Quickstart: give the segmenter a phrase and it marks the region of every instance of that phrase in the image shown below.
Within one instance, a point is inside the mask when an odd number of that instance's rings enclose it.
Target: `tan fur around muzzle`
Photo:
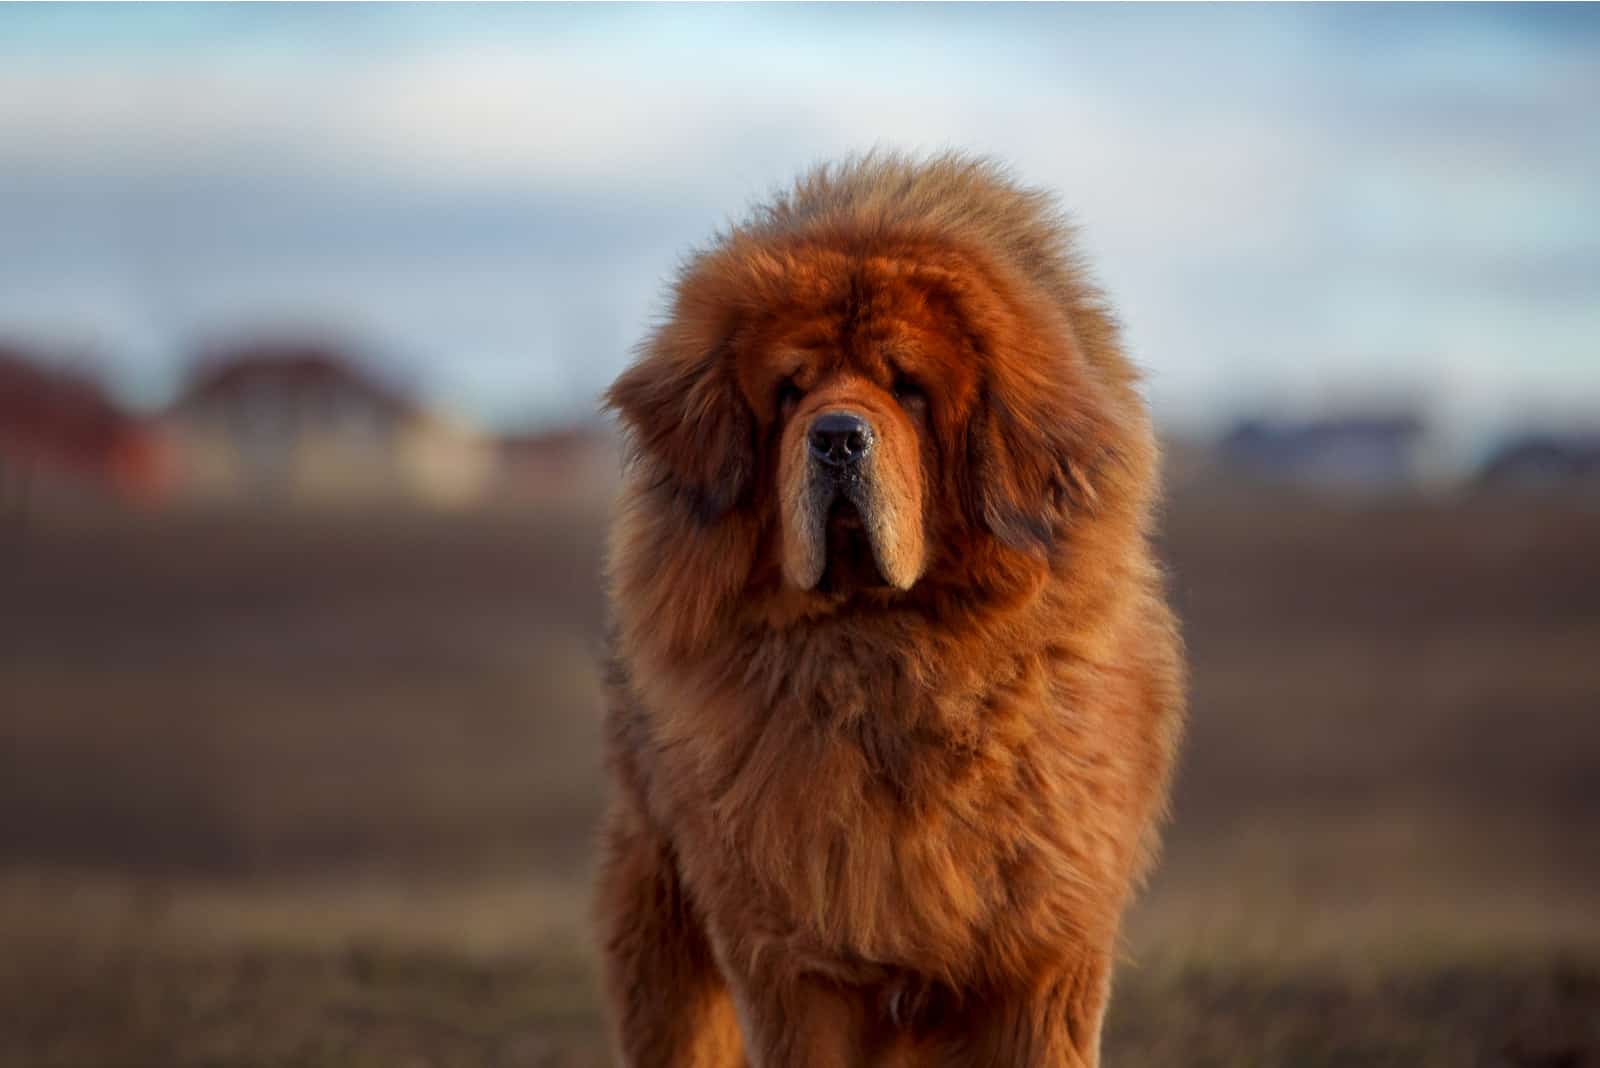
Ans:
[[[884,433],[879,420],[873,420],[876,443],[861,463],[861,490],[855,501],[879,572],[895,588],[908,591],[920,577],[927,562],[923,512],[923,483],[913,434]],[[797,588],[808,590],[817,586],[826,568],[828,495],[819,491],[826,476],[810,456],[806,441],[812,419],[793,419],[784,436],[780,475],[782,560],[785,577]]]

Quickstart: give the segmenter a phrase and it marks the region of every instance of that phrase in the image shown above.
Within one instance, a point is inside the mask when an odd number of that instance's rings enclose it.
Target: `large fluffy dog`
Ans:
[[[1147,541],[1155,479],[1153,434],[1109,312],[1075,260],[1067,230],[1044,195],[1017,187],[995,166],[952,156],[921,163],[881,155],[818,170],[689,261],[677,282],[670,314],[608,394],[631,436],[632,456],[609,551],[615,638],[608,753],[615,784],[596,904],[619,1052],[628,1066],[1094,1066],[1122,910],[1153,855],[1183,707],[1180,647]]]

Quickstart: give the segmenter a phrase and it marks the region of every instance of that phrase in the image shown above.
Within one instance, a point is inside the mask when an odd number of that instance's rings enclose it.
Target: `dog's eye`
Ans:
[[[893,395],[903,407],[912,408],[920,408],[926,404],[926,394],[916,382],[905,376],[898,376],[895,381],[892,388]]]
[[[799,402],[803,393],[792,379],[786,379],[780,384],[777,394],[777,404],[780,411],[786,412]]]

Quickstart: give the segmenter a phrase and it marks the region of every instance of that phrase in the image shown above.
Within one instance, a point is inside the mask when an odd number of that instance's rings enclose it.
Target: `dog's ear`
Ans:
[[[966,495],[969,519],[1010,547],[1047,554],[1073,516],[1093,511],[1101,504],[1101,478],[1113,477],[1120,445],[1110,417],[1111,399],[1077,348],[1069,327],[1050,313],[1002,299],[996,292],[967,292],[961,310],[983,374],[966,437]]]
[[[616,380],[606,394],[605,405],[619,414],[644,462],[654,464],[662,477],[702,520],[710,523],[740,503],[751,482],[754,464],[754,420],[738,389],[732,362],[730,326],[681,316],[666,324],[643,347],[637,361]]]
[[[1092,438],[1070,422],[1077,415],[1065,406],[1035,406],[1022,403],[991,383],[984,388],[979,408],[968,427],[969,511],[974,519],[1008,547],[1047,553],[1073,514],[1094,509],[1098,496],[1090,473],[1095,459]]]

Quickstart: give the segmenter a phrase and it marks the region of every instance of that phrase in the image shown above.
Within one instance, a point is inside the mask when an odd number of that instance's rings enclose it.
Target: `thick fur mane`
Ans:
[[[687,320],[715,318],[719,310],[740,305],[761,281],[790,267],[775,250],[820,245],[861,253],[910,241],[956,250],[990,265],[1018,302],[1066,338],[1082,359],[1085,394],[1093,394],[1094,406],[1074,408],[1051,397],[1059,368],[1019,358],[1003,382],[989,382],[988,403],[1006,412],[1017,453],[1064,454],[1060,482],[1025,471],[988,471],[996,482],[1017,481],[1016,496],[1041,498],[1061,492],[1102,521],[1095,540],[1117,540],[1141,554],[1158,486],[1157,454],[1133,366],[1122,354],[1117,324],[1075,249],[1072,227],[1046,193],[1022,187],[997,163],[953,153],[925,161],[877,151],[837,164],[818,166],[689,259],[675,284],[674,318],[640,352],[647,356]],[[706,499],[725,497],[728,470],[744,466],[745,457],[721,462],[709,489],[675,478],[652,449],[654,428],[627,424],[632,479],[615,536],[633,538],[654,531],[649,547],[613,545],[612,564],[649,560],[643,584],[671,594],[670,600],[632,587],[621,602],[653,605],[648,618],[669,634],[681,620],[689,643],[704,646],[711,615],[730,623],[748,619],[749,612],[725,612],[727,601],[742,599],[762,536],[758,518],[722,507],[708,510],[721,521],[707,525]],[[963,545],[979,558],[959,596],[938,605],[955,616],[975,602],[976,585],[1015,590],[1029,564],[983,545]],[[691,448],[708,456],[720,448],[716,438],[737,439],[750,432],[703,397],[686,416],[697,432]],[[1058,529],[1040,548],[1065,567],[1069,544],[1081,532]],[[670,562],[680,558],[695,578],[692,592]],[[1092,423],[1081,441],[1065,440],[1079,422]],[[679,432],[677,413],[668,413],[661,432]],[[614,567],[613,582],[632,586],[624,569]]]
[[[872,152],[842,162],[819,165],[729,233],[733,240],[767,241],[781,234],[805,230],[865,233],[901,231],[927,233],[960,246],[998,252],[1018,271],[1065,310],[1084,355],[1102,372],[1132,383],[1138,378],[1120,351],[1119,326],[1078,250],[1075,228],[1045,191],[1023,187],[1000,163],[959,153],[947,153],[925,161],[893,152]]]
[[[609,757],[617,785],[600,906],[622,1000],[653,981],[654,939],[674,945],[671,967],[733,990],[761,1065],[863,1063],[765,1036],[756,1022],[802,1019],[799,1002],[766,1004],[827,983],[823,1001],[864,1029],[892,1023],[890,1042],[955,1042],[949,1064],[1069,1063],[1022,1058],[1015,1042],[1067,1042],[1092,1064],[1121,911],[1152,860],[1183,713],[1181,648],[1148,540],[1156,483],[1156,443],[1114,320],[1075,252],[1071,229],[1045,194],[1019,186],[998,165],[953,154],[925,161],[873,153],[813,171],[688,260],[675,286],[671,313],[610,392],[633,450],[608,551],[614,634]],[[874,459],[909,503],[887,515],[927,538],[913,581],[834,591],[794,582],[783,551],[790,486],[818,471],[808,438],[822,409],[866,413],[876,420]],[[987,1039],[935,1034],[965,1013],[1042,996],[1062,1002]],[[899,398],[908,363],[926,389],[910,409]],[[697,1039],[737,1046],[725,1021],[696,1030]],[[676,1039],[624,1034],[644,1048],[681,1049]],[[648,937],[627,918],[640,911],[663,926]]]

